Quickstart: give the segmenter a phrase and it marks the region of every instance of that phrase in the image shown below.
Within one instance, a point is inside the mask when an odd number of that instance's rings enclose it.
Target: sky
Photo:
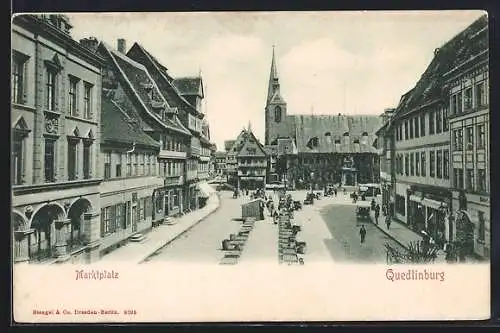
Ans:
[[[480,11],[415,11],[411,12],[345,11],[341,12],[222,12],[174,13],[78,13],[68,14],[74,26],[70,34],[76,39],[93,36],[116,48],[116,39],[126,39],[127,50],[137,41],[162,63],[173,77],[192,76],[201,73],[205,87],[204,111],[210,124],[211,140],[217,144],[218,150],[224,150],[224,140],[234,139],[242,129],[250,124],[257,137],[264,142],[264,114],[273,45],[274,45],[282,95],[287,103],[287,114],[381,114],[385,108],[396,107],[400,97],[414,86],[432,59],[434,50],[456,35],[484,13]]]

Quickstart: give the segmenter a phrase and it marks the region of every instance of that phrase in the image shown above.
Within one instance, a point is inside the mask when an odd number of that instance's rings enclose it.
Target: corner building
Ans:
[[[99,233],[100,207],[99,188],[102,178],[99,169],[101,76],[104,60],[75,41],[70,37],[71,23],[65,15],[17,15],[12,22],[12,66],[11,79],[12,153],[11,157],[13,257],[14,262],[90,262],[97,256],[100,244]]]

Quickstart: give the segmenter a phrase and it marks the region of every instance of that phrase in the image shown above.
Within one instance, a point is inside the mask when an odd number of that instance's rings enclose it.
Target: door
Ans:
[[[132,206],[131,223],[132,221],[132,232],[137,232],[137,206]]]

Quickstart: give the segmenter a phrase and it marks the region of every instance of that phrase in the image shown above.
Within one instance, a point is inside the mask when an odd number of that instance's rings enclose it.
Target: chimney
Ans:
[[[126,40],[122,38],[119,38],[117,41],[117,48],[118,52],[125,54],[126,50]]]
[[[96,37],[89,37],[80,40],[80,44],[86,48],[92,51],[92,52],[96,52],[99,42]]]

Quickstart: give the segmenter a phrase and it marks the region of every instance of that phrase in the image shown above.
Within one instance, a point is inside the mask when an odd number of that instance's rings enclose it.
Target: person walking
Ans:
[[[364,226],[365,225],[362,225],[360,231],[361,244],[362,243],[364,243],[366,235],[366,230]]]
[[[336,198],[337,196],[337,189],[335,186],[334,190],[334,194]]]
[[[376,204],[374,211],[375,209],[375,221],[378,226],[378,221],[380,214],[380,208],[379,204]]]
[[[386,223],[387,229],[388,230],[390,229],[391,221],[392,223],[391,218],[391,217],[389,214],[386,219]]]

